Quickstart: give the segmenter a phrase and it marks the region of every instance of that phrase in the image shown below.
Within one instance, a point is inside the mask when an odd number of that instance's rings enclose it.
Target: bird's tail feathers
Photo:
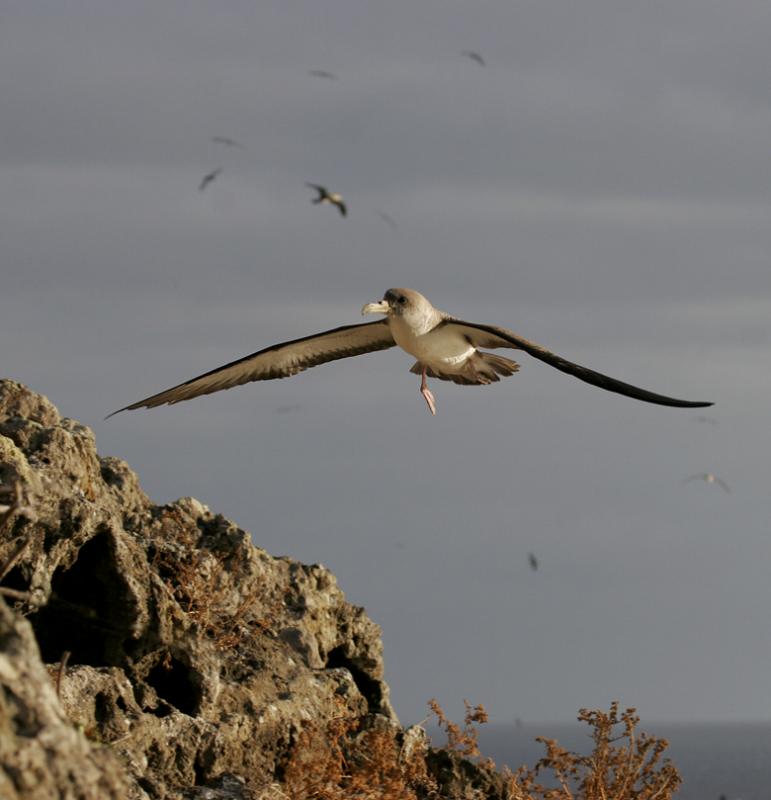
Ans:
[[[478,354],[487,366],[492,368],[496,374],[506,377],[518,372],[520,368],[518,363],[502,356],[488,353],[479,352]]]
[[[498,355],[477,351],[465,364],[463,372],[456,373],[450,372],[437,372],[429,366],[426,370],[426,376],[465,385],[486,385],[500,380],[499,376],[510,376],[519,371],[519,363]],[[420,362],[416,362],[409,371],[415,374],[422,374],[423,366]]]

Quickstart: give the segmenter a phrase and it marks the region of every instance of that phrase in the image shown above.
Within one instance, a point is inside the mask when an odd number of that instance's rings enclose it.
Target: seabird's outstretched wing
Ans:
[[[143,407],[151,408],[166,404],[172,404],[254,381],[285,378],[324,363],[393,347],[395,343],[385,319],[376,322],[344,326],[302,338],[277,344],[220,367],[162,392],[131,404],[109,415]]]
[[[536,343],[528,340],[504,328],[495,326],[468,322],[448,317],[441,324],[459,327],[471,344],[478,348],[508,348],[519,349],[559,370],[600,388],[650,403],[676,407],[704,407],[714,405],[710,402],[698,402],[682,400],[661,395],[623,382],[567,360]]]

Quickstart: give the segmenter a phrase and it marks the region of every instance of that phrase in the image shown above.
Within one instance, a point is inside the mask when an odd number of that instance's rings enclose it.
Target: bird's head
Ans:
[[[417,291],[403,288],[392,288],[386,291],[381,301],[364,305],[361,314],[382,313],[388,316],[401,316],[405,317],[420,316],[425,314],[426,309],[432,310],[432,306],[426,298]]]

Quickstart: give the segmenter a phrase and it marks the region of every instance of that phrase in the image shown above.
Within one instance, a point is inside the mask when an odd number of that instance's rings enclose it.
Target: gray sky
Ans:
[[[645,720],[768,719],[771,653],[769,512],[771,359],[771,3],[760,2],[588,0],[324,2],[6,2],[0,3],[0,371],[48,395],[59,409],[95,428],[100,452],[126,458],[156,502],[192,494],[248,529],[267,551],[330,566],[349,597],[383,626],[387,678],[402,722],[419,721],[433,695],[457,718],[463,698],[483,703],[498,721],[572,719],[581,706],[636,705]],[[392,351],[327,365],[285,381],[257,384],[172,407],[101,419],[116,408],[275,342],[359,320],[359,308],[393,286],[413,286],[450,313],[511,328],[575,361],[663,394],[716,402],[712,424],[697,422],[698,412],[650,406],[590,387],[521,354],[522,372],[491,387],[469,388],[433,381],[439,415],[429,417],[405,353]],[[351,216],[312,205],[305,180],[327,184],[345,196]],[[702,471],[721,475],[734,492],[683,478]],[[196,185],[215,166],[224,171],[202,194]],[[225,149],[210,137],[231,136],[247,149]],[[483,53],[486,69],[460,55],[463,49]],[[330,70],[337,82],[310,77],[310,69]],[[539,556],[538,573],[528,567],[528,551]]]

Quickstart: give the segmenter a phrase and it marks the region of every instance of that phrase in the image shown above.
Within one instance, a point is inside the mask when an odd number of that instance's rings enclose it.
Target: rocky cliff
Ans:
[[[384,681],[380,631],[361,608],[349,604],[328,569],[272,556],[253,544],[248,533],[190,497],[157,507],[142,492],[136,475],[118,458],[98,456],[92,431],[59,413],[49,401],[13,381],[0,381],[0,483],[9,489],[0,514],[0,797],[10,800],[60,798],[107,799],[345,797],[504,797],[502,784],[494,774],[483,773],[427,748],[421,729],[402,731],[393,715]],[[350,787],[337,796],[313,788],[322,780]],[[370,765],[370,777],[353,786],[356,763]],[[376,760],[384,788],[370,778]]]

